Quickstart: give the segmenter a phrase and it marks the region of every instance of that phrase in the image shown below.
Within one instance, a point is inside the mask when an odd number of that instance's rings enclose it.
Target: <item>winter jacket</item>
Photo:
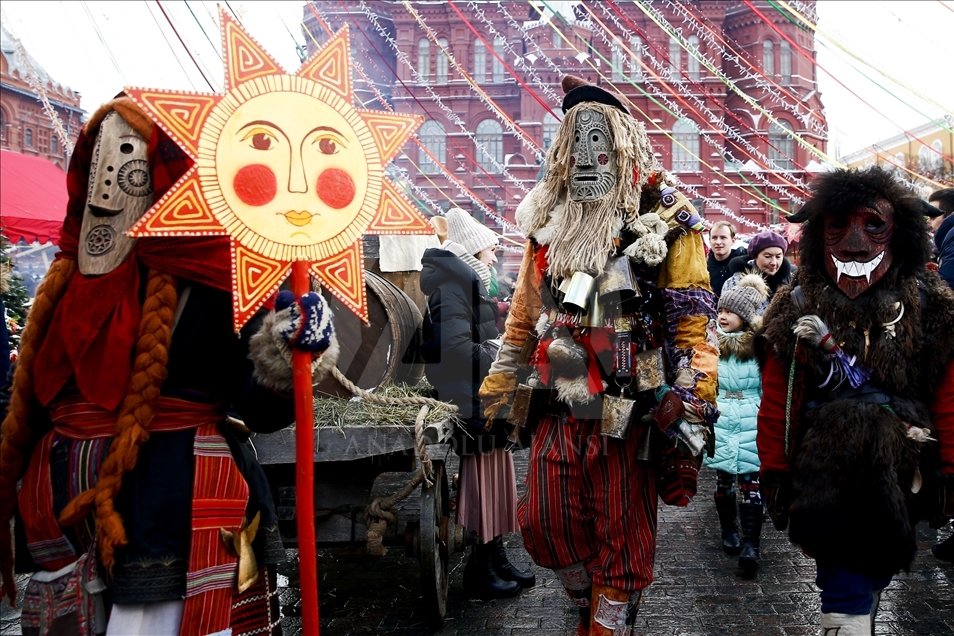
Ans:
[[[787,258],[783,258],[782,264],[777,272],[770,276],[762,274],[769,287],[769,295],[760,308],[759,315],[763,314],[770,304],[771,300],[778,288],[789,284],[796,269]],[[752,271],[759,271],[753,259],[749,259],[747,255],[731,259],[729,265],[732,275],[724,284],[722,288],[723,293],[735,287],[744,275]]]
[[[716,259],[714,253],[710,252],[707,259],[707,265],[712,291],[717,296],[721,295],[724,283],[731,277],[733,273],[730,268],[730,263],[734,258],[747,256],[747,252],[745,247],[739,247],[732,250],[726,259],[720,261]]]
[[[455,254],[446,250],[433,248],[425,251],[422,259],[421,286],[423,292],[428,295],[428,315],[424,321],[422,352],[425,362],[426,377],[436,391],[438,399],[452,403],[459,408],[458,416],[465,424],[466,431],[458,431],[456,450],[461,454],[473,454],[477,449],[473,441],[478,441],[480,450],[489,450],[504,441],[486,433],[477,393],[481,383],[487,375],[493,359],[481,343],[497,337],[496,320],[496,308],[476,272]]]
[[[756,443],[757,419],[761,395],[761,375],[753,350],[754,329],[728,333],[717,327],[718,338],[720,346],[720,358],[718,368],[718,405],[721,413],[715,424],[715,456],[704,459],[704,465],[735,475],[758,472],[760,465]]]
[[[954,213],[942,222],[935,234],[935,242],[939,257],[940,266],[938,272],[939,276],[950,286],[954,289]]]

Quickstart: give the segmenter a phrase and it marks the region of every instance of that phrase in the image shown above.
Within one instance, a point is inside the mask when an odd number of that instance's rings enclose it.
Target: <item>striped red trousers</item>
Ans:
[[[548,416],[539,423],[532,441],[526,483],[527,489],[519,503],[518,516],[527,552],[539,566],[556,569],[583,562],[594,583],[628,591],[643,589],[652,582],[657,522],[656,491],[652,464],[634,460],[639,440],[634,436],[625,441],[599,435],[599,420],[577,420],[571,417],[565,422]]]

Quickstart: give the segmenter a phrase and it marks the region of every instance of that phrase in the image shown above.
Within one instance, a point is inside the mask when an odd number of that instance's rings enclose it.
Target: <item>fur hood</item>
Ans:
[[[761,324],[761,318],[757,317],[752,321],[756,324],[748,325],[741,331],[729,333],[722,330],[721,327],[716,326],[720,353],[720,358],[724,360],[734,357],[740,361],[747,361],[755,357],[755,351],[754,347],[756,331]]]

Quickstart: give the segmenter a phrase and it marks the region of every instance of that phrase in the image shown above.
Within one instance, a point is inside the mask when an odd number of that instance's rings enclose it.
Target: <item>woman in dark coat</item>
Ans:
[[[747,255],[737,257],[732,259],[728,265],[733,274],[724,284],[722,290],[723,294],[737,285],[743,276],[751,272],[759,272],[768,284],[769,292],[768,296],[759,309],[758,314],[762,316],[778,288],[789,284],[796,269],[784,255],[788,247],[787,240],[779,234],[769,231],[765,231],[754,236],[750,241],[748,246]]]
[[[455,450],[461,457],[459,486],[458,523],[479,536],[464,574],[465,588],[471,595],[486,599],[511,596],[534,583],[533,575],[516,569],[508,560],[502,542],[502,535],[517,531],[515,474],[511,454],[503,448],[507,432],[497,425],[487,431],[477,392],[495,357],[487,343],[498,337],[496,304],[488,295],[487,288],[497,240],[491,231],[475,222],[465,211],[454,209],[448,212],[448,238],[439,249],[427,249],[422,259],[421,288],[428,297],[428,315],[425,319],[423,351],[427,377],[441,399],[459,407],[458,417],[463,424],[455,433]]]

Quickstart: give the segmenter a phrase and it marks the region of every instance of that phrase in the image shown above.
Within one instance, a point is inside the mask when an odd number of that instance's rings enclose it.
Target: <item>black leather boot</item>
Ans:
[[[739,564],[747,577],[755,574],[758,568],[760,560],[759,548],[760,544],[760,537],[763,520],[763,506],[760,504],[742,503],[739,507],[742,536],[742,548],[739,560]]]
[[[463,578],[465,594],[484,600],[510,597],[516,595],[521,589],[517,582],[505,580],[499,577],[493,566],[492,558],[495,551],[493,543],[473,545],[471,556],[464,572]]]
[[[720,521],[723,550],[730,555],[738,555],[742,549],[738,527],[736,523],[736,515],[737,501],[736,494],[733,490],[732,494],[722,497],[716,496],[715,499],[716,506]]]
[[[522,588],[529,588],[535,586],[535,576],[532,572],[521,570],[516,567],[508,560],[505,548],[501,536],[496,536],[493,541],[487,544],[489,550],[491,550],[493,567],[499,577],[504,580],[516,582]]]

